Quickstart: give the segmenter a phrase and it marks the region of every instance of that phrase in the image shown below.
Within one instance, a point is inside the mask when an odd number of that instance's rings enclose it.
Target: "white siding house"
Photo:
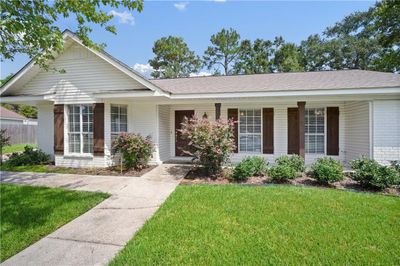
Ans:
[[[304,156],[308,165],[321,156],[330,156],[345,163],[364,155],[386,165],[393,160],[400,160],[400,75],[396,74],[357,70],[227,76],[186,78],[163,80],[148,80],[108,54],[84,47],[72,32],[65,31],[65,49],[51,65],[58,69],[64,69],[65,73],[41,70],[31,62],[1,88],[1,102],[34,104],[38,106],[39,114],[38,144],[40,148],[54,157],[56,165],[72,167],[105,167],[114,164],[112,152],[112,138],[121,132],[132,132],[151,137],[156,147],[151,162],[157,164],[173,160],[190,160],[177,153],[176,127],[180,125],[179,114],[185,111],[196,116],[215,120],[220,112],[220,119],[228,119],[228,109],[237,114],[238,130],[238,152],[232,154],[231,161],[235,163],[250,155],[261,156],[272,162],[279,156],[293,150],[293,140],[297,145],[294,151]],[[267,140],[272,143],[272,152],[266,152],[264,140],[268,127],[272,130]],[[263,109],[272,110],[273,116],[264,117]],[[83,130],[83,119],[90,125],[88,131]],[[294,109],[297,113],[294,120],[288,116]],[[306,122],[297,124],[302,118]]]

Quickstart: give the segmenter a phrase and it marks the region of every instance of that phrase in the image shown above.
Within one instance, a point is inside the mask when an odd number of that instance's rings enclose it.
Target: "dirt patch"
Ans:
[[[259,185],[268,185],[279,184],[301,186],[306,186],[324,188],[329,188],[362,192],[366,192],[400,196],[400,188],[390,188],[383,190],[362,187],[360,184],[347,176],[342,181],[329,184],[321,184],[316,180],[304,174],[293,180],[287,180],[277,181],[268,176],[250,177],[245,181],[236,181],[229,178],[231,171],[229,168],[224,169],[221,175],[214,177],[207,176],[201,169],[194,167],[180,183],[185,185],[200,184],[208,184],[212,185],[227,184]]]

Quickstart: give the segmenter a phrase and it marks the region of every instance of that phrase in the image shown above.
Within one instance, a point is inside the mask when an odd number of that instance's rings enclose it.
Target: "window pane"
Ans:
[[[75,134],[75,133],[73,134],[69,134],[69,152],[72,153],[80,153],[80,134]]]
[[[242,152],[261,152],[261,127],[262,120],[261,113],[261,109],[241,109],[240,112],[239,126],[240,144],[239,150]]]
[[[121,123],[120,128],[120,132],[127,132],[127,124],[125,123]]]
[[[83,153],[92,153],[93,151],[93,135],[91,134],[83,134]]]
[[[126,132],[127,130],[127,106],[121,105],[112,105],[111,108],[111,132],[113,133],[117,133]]]
[[[325,115],[324,108],[307,108],[305,114],[306,114],[305,119],[305,134],[306,132],[305,141],[305,149],[306,153],[320,153],[320,154],[325,152],[325,124]]]

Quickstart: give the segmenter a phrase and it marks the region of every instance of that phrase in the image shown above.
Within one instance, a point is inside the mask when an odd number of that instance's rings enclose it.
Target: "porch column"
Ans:
[[[215,103],[215,119],[218,120],[220,119],[221,113],[221,103]]]
[[[298,120],[299,144],[299,153],[298,153],[304,160],[305,156],[305,106],[306,102],[297,102],[298,108]]]

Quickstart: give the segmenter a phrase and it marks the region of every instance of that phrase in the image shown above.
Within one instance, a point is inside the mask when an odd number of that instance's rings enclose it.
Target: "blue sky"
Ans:
[[[297,43],[306,38],[311,34],[320,33],[328,26],[332,25],[350,13],[357,11],[364,11],[373,5],[375,1],[228,1],[145,1],[143,11],[139,13],[135,11],[130,13],[123,9],[105,10],[115,14],[113,22],[117,27],[118,34],[114,35],[103,30],[96,26],[90,37],[95,41],[107,44],[106,51],[130,66],[135,66],[138,71],[145,69],[149,59],[153,57],[152,48],[154,41],[164,36],[172,35],[183,37],[191,49],[201,56],[209,44],[210,36],[224,27],[231,27],[237,30],[243,39],[247,38],[253,40],[257,38],[272,39],[276,36],[282,35],[285,40]],[[16,72],[30,59],[20,54],[13,62],[7,61],[1,63],[1,78]],[[75,24],[73,18],[57,22],[59,27],[74,30]]]

